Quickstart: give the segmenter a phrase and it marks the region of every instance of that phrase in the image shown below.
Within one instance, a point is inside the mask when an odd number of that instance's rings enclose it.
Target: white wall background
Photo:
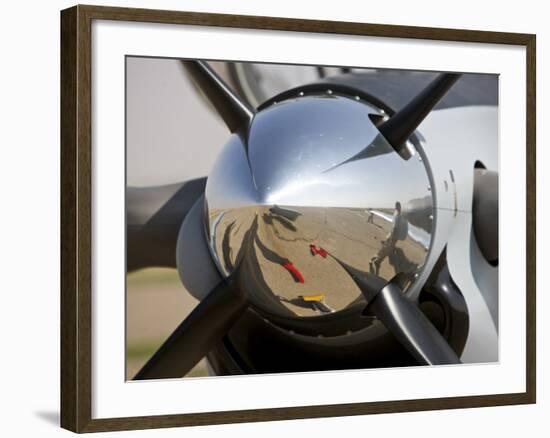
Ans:
[[[59,380],[59,52],[59,10],[74,5],[69,1],[50,1],[4,2],[0,19],[0,50],[2,54],[0,72],[0,151],[0,195],[2,199],[2,212],[0,216],[0,265],[2,305],[0,309],[0,429],[4,436],[39,436],[44,438],[70,434],[58,428]],[[118,433],[111,436],[199,437],[260,435],[264,437],[297,436],[308,434],[330,437],[355,434],[388,437],[401,435],[430,437],[507,436],[548,436],[550,408],[550,388],[543,369],[548,366],[550,347],[542,348],[550,329],[544,318],[548,308],[543,277],[545,245],[550,243],[542,224],[549,219],[543,200],[543,168],[550,165],[542,149],[548,138],[548,128],[543,122],[548,119],[549,89],[545,80],[550,77],[550,67],[547,58],[550,33],[545,2],[529,0],[519,2],[463,0],[451,6],[444,2],[395,0],[377,4],[373,9],[358,0],[340,0],[332,2],[281,0],[267,2],[210,0],[160,1],[113,0],[106,2],[89,2],[95,4],[307,18],[537,33],[538,118],[538,273],[538,404],[534,406],[504,407],[282,422]]]

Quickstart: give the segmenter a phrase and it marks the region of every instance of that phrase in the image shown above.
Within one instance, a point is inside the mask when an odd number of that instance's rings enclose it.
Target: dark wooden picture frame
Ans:
[[[291,19],[281,18],[87,6],[76,6],[61,12],[61,426],[75,432],[86,432],[295,419],[458,408],[536,403],[536,298],[535,281],[536,249],[535,245],[536,213],[535,99],[536,83],[535,73],[536,35],[524,34],[371,24]],[[92,365],[91,226],[91,186],[92,168],[91,145],[91,25],[93,20],[110,20],[276,30],[369,36],[487,43],[526,46],[526,94],[527,196],[526,335],[526,392],[520,393],[376,402],[190,414],[92,419]]]

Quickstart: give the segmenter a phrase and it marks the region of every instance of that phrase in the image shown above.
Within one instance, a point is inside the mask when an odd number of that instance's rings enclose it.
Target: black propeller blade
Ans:
[[[369,308],[382,322],[385,326],[421,365],[459,364],[460,360],[444,338],[419,308],[410,300],[404,296],[400,288],[391,281],[377,293],[373,301],[369,303]]]
[[[440,75],[435,79],[410,102],[388,120],[384,122],[378,127],[380,132],[399,154],[403,147],[403,145],[429,113],[459,78],[461,74],[445,73]]]
[[[248,104],[241,100],[221,78],[210,68],[206,62],[200,61],[182,61],[185,68],[200,89],[207,97],[232,133],[235,133],[241,129],[247,128],[254,116],[255,112]]]
[[[400,288],[392,281],[386,284],[383,280],[375,275],[358,270],[333,257],[350,275],[368,301],[367,311],[375,315],[413,357],[422,365],[459,364],[460,360],[444,338],[419,308],[410,300],[404,296]]]
[[[136,375],[133,380],[138,380],[172,378],[179,378],[185,376],[225,335],[246,309],[248,305],[247,298],[242,288],[234,286],[234,282],[230,277],[227,281],[223,281],[214,288],[176,329]]]

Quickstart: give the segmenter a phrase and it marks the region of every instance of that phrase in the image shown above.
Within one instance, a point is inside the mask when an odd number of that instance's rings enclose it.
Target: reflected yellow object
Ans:
[[[305,295],[301,297],[304,301],[311,302],[323,302],[325,298],[324,294],[319,294],[315,295]]]

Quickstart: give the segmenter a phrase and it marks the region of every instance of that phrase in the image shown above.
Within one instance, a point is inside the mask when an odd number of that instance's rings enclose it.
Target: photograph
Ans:
[[[125,60],[125,224],[126,231],[125,358],[127,381],[289,373],[319,373],[349,370],[428,366],[458,366],[499,362],[499,75],[472,71],[430,71],[332,65],[305,65],[206,59],[183,59],[126,55]]]
[[[298,17],[77,5],[60,11],[60,76],[60,424],[74,432],[116,431],[448,410],[471,412],[471,408],[533,404],[537,403],[536,241],[536,35],[505,26],[470,27],[418,26],[399,18],[389,22]]]

